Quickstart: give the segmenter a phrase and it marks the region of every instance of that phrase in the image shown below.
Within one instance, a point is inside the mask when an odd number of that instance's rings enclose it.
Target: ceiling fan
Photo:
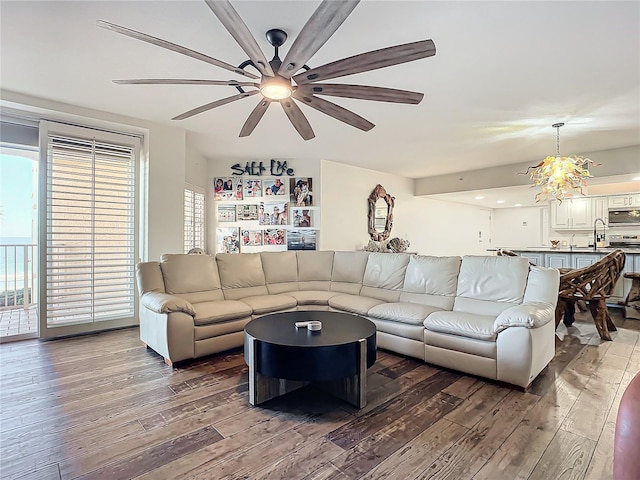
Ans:
[[[360,0],[324,0],[309,19],[293,43],[283,61],[279,57],[279,49],[287,39],[287,33],[279,29],[271,29],[266,34],[268,40],[275,49],[275,55],[269,62],[246,25],[228,0],[204,0],[208,6],[250,58],[237,67],[196,51],[143,33],[104,21],[98,21],[97,26],[209,63],[255,81],[227,81],[196,79],[145,79],[113,80],[117,84],[132,85],[155,84],[221,85],[235,87],[240,93],[198,107],[176,116],[172,120],[182,120],[212,109],[252,95],[261,94],[262,98],[246,120],[240,132],[240,137],[250,136],[271,103],[275,101],[280,103],[292,124],[305,141],[316,137],[308,121],[294,99],[334,118],[364,131],[370,130],[375,125],[362,117],[336,104],[322,98],[318,95],[398,103],[419,104],[423,97],[422,93],[373,86],[323,83],[318,82],[404,63],[435,55],[435,45],[432,40],[419,41],[372,51],[339,60],[314,68],[307,67],[306,63],[327,41],[346,19]],[[260,72],[260,77],[244,69],[250,65]]]

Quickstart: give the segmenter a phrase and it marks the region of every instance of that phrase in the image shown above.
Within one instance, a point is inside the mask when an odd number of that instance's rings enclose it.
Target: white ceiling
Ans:
[[[438,50],[435,57],[343,78],[336,82],[375,85],[425,92],[425,99],[417,106],[331,98],[377,125],[368,134],[306,107],[302,107],[317,135],[309,142],[302,141],[278,106],[273,104],[250,138],[238,138],[239,130],[258,100],[253,96],[176,123],[169,119],[187,110],[236,93],[232,87],[204,86],[117,86],[111,79],[162,78],[244,79],[223,69],[96,27],[96,20],[104,20],[158,37],[237,65],[247,57],[203,1],[1,1],[0,84],[4,90],[183,127],[189,131],[189,144],[209,157],[233,162],[269,158],[321,158],[415,178],[537,160],[555,151],[555,131],[550,125],[558,121],[567,122],[561,131],[561,152],[578,153],[640,144],[640,1],[529,2],[383,1],[363,0],[335,34],[308,63],[312,67],[360,53],[397,44],[432,38]],[[269,59],[273,53],[263,34],[272,27],[282,28],[290,34],[280,58],[320,2],[316,1],[236,1],[232,2]]]

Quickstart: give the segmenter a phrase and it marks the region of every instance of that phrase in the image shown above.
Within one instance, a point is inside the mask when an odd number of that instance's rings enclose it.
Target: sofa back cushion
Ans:
[[[400,298],[401,302],[417,303],[434,306],[447,310],[452,310],[457,289],[458,279],[462,258],[457,256],[443,257],[412,255],[407,266],[402,291]]]
[[[361,295],[382,300],[389,302],[397,302],[399,299],[405,276],[407,266],[410,256],[406,254],[378,253],[370,253],[367,262],[364,275]]]
[[[285,252],[261,252],[260,255],[267,288],[270,294],[276,294],[285,292],[298,290],[298,269],[296,252],[283,251]]]
[[[509,307],[522,303],[529,273],[529,264],[527,259],[523,257],[495,256],[464,256],[462,262],[458,279],[457,294],[454,304],[454,310],[483,315],[497,315]]]
[[[165,289],[167,293],[174,294],[181,294],[215,290],[219,290],[221,286],[218,270],[215,259],[208,255],[170,254],[162,254],[160,262],[160,266],[163,274]]]
[[[297,259],[299,290],[329,290],[333,267],[334,255],[334,251],[296,251]]]
[[[331,290],[355,295],[359,294],[362,286],[362,282],[369,252],[359,251],[351,252],[334,252],[333,264],[331,280]]]
[[[219,253],[216,257],[221,282],[225,298],[234,300],[255,295],[266,295],[268,292],[260,254],[256,253],[252,254],[247,253],[243,254],[225,254]]]
[[[530,266],[523,302],[544,302],[555,306],[557,304],[559,287],[559,273],[557,269],[534,266]]]

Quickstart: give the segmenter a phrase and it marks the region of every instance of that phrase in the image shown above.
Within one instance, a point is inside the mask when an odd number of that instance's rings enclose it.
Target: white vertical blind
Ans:
[[[202,190],[188,184],[184,191],[184,252],[186,253],[193,248],[198,248],[205,249],[205,196]]]
[[[48,138],[47,159],[46,263],[46,302],[47,324],[53,326],[74,323],[86,323],[134,316],[135,217],[135,172],[136,152],[133,146],[112,144],[94,140],[50,134]]]

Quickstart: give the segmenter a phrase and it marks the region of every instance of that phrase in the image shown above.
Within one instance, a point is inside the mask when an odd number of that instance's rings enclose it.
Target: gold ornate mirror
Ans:
[[[393,210],[395,198],[388,194],[382,186],[378,183],[368,198],[369,207],[368,220],[368,228],[371,239],[375,241],[382,241],[387,239],[390,235],[393,223]]]

